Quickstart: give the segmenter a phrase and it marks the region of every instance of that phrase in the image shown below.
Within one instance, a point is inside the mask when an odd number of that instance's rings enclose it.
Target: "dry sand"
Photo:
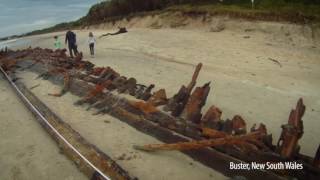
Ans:
[[[295,106],[298,98],[302,97],[307,107],[304,119],[305,133],[300,142],[302,153],[313,156],[319,143],[320,127],[319,121],[320,111],[320,49],[319,45],[303,33],[305,28],[294,25],[275,23],[251,23],[241,22],[237,24],[227,24],[226,29],[220,32],[210,32],[206,30],[197,28],[183,29],[153,29],[132,27],[128,29],[129,33],[98,39],[95,58],[90,57],[86,41],[89,30],[77,31],[79,50],[83,51],[85,58],[100,66],[110,66],[125,76],[134,77],[142,84],[156,84],[156,89],[165,88],[169,97],[176,93],[182,84],[187,84],[190,80],[196,64],[202,62],[204,66],[197,81],[199,86],[206,82],[211,81],[213,87],[204,110],[213,105],[220,107],[223,112],[223,118],[230,118],[234,115],[239,114],[247,121],[249,127],[255,123],[262,123],[266,124],[276,143],[281,131],[281,124],[286,124],[290,110]],[[178,152],[166,152],[151,154],[136,152],[131,148],[131,144],[158,143],[156,139],[140,133],[128,126],[108,116],[92,116],[82,108],[71,105],[77,98],[69,94],[59,98],[48,97],[47,93],[60,89],[42,80],[35,82],[33,79],[35,75],[27,73],[22,75],[23,79],[30,87],[40,82],[42,84],[33,91],[87,139],[115,158],[119,157],[124,153],[133,158],[135,153],[137,157],[126,161],[118,161],[123,167],[139,177],[145,178],[147,173],[150,179],[162,179],[173,176],[169,179],[195,179],[210,178],[210,174],[220,179],[225,177],[195,162]],[[18,45],[22,48],[30,45],[34,47],[53,48],[53,34],[61,35],[62,41],[64,32],[56,33],[25,38],[27,43]],[[112,30],[90,29],[97,36]],[[277,60],[281,66],[273,61],[271,59]],[[161,174],[159,170],[166,172]]]
[[[0,90],[1,94],[0,99],[0,180],[30,180],[39,179],[58,180],[78,180],[87,179],[77,168],[77,167],[62,154],[61,154],[57,145],[45,130],[41,126],[30,112],[16,96],[7,82],[3,78],[0,74]]]

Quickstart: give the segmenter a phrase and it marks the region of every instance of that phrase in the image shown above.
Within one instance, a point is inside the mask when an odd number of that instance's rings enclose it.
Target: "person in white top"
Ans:
[[[96,40],[92,32],[89,33],[88,42],[90,50],[90,53],[93,58],[94,55],[94,46],[96,42]]]

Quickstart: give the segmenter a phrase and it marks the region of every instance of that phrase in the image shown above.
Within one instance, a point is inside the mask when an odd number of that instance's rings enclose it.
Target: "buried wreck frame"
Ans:
[[[69,59],[64,55],[65,51],[54,51],[39,48],[32,50],[33,49],[9,53],[9,57],[15,59],[21,59],[33,53],[33,61],[25,60],[17,63],[23,70],[28,69],[37,73],[42,77],[44,76],[52,82],[64,86],[61,92],[53,95],[60,96],[67,91],[83,98],[80,104],[87,103],[99,106],[99,113],[107,113],[128,124],[140,131],[156,138],[166,143],[176,143],[202,139],[197,130],[198,127],[193,124],[177,124],[181,119],[166,114],[154,108],[148,104],[145,106],[151,96],[150,92],[154,85],[151,85],[145,89],[146,94],[137,99],[145,100],[140,103],[134,103],[113,93],[109,90],[103,91],[107,85],[111,85],[110,81],[105,82],[105,87],[98,83],[101,77],[89,75],[85,75],[84,79],[67,74],[73,71],[76,67],[84,67],[91,64],[81,60],[82,56],[74,59]],[[183,153],[205,165],[214,169],[228,176],[236,176],[241,175],[251,179],[259,179],[263,177],[267,179],[285,179],[286,173],[260,170],[250,172],[239,170],[229,170],[229,162],[241,162],[250,161],[250,158],[229,147],[223,148],[218,151],[214,148],[209,147],[207,148],[192,150],[182,150]],[[315,158],[315,167],[309,165],[310,158],[295,152],[298,139],[302,136],[299,123],[302,123],[301,118],[304,112],[304,105],[300,99],[297,108],[290,115],[288,126],[283,126],[283,135],[282,140],[289,142],[293,142],[288,149],[286,143],[279,145],[285,150],[291,150],[280,152],[285,157],[292,157],[292,154],[300,155],[296,158],[305,161],[306,170],[298,174],[298,178],[313,179],[318,179],[320,172],[317,163],[319,163],[319,152]],[[182,86],[179,92],[172,99],[171,105],[176,109],[171,113],[182,114],[185,118],[198,119],[197,114],[189,113],[194,112],[201,113],[201,107],[203,100],[199,101],[196,97],[204,98],[204,103],[207,95],[210,89],[209,84],[205,84],[202,88],[197,87],[195,91],[191,95],[191,91],[195,85],[197,77],[202,66],[196,68],[195,73],[190,84],[186,87]],[[272,154],[257,154],[253,156],[256,158],[264,158],[261,160],[278,160],[283,161],[287,159],[271,153]],[[245,124],[240,116],[235,116],[235,122],[241,122],[237,124],[237,133],[241,134],[246,133],[243,128]],[[200,104],[200,107],[186,109],[191,112],[186,112],[179,102],[187,106],[194,107],[192,103]],[[115,71],[110,68],[98,68],[99,74],[106,70],[118,75]],[[290,130],[293,127],[298,129],[294,131],[297,135],[290,137]],[[44,61],[52,62],[47,67],[43,66]],[[94,96],[87,97],[89,92],[95,92]],[[9,70],[10,63],[2,64]],[[48,71],[52,71],[48,68],[55,69],[54,73]],[[291,172],[287,175],[297,175]],[[121,88],[124,93],[123,87],[119,87],[118,92]],[[131,82],[137,83],[130,78]],[[102,99],[103,103],[98,102]]]

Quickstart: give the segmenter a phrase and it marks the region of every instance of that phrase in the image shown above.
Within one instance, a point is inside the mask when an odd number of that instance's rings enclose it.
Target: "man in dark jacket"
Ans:
[[[78,53],[76,41],[76,34],[70,30],[68,30],[66,34],[65,43],[66,44],[68,43],[69,52],[71,57],[73,57],[73,53],[76,56]]]

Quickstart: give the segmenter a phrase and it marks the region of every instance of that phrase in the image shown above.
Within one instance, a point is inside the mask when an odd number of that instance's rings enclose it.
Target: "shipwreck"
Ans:
[[[214,104],[205,112],[201,111],[211,90],[211,82],[209,82],[197,87],[197,79],[203,66],[200,62],[196,67],[194,73],[189,84],[182,85],[178,92],[171,97],[167,96],[165,89],[157,89],[155,84],[145,85],[141,84],[133,77],[126,77],[121,75],[115,70],[110,67],[97,67],[90,62],[84,60],[81,53],[75,58],[67,57],[65,49],[57,50],[34,48],[13,51],[9,50],[0,51],[0,63],[2,72],[28,107],[39,118],[47,121],[40,121],[57,142],[66,155],[77,164],[80,170],[93,179],[136,179],[109,157],[106,152],[102,152],[96,147],[86,140],[55,114],[30,91],[15,75],[15,71],[31,71],[37,73],[39,78],[45,79],[61,86],[61,92],[49,92],[48,95],[59,97],[69,92],[81,97],[74,105],[81,106],[85,104],[89,105],[85,110],[92,111],[93,115],[102,114],[108,114],[144,133],[159,139],[164,144],[138,144],[132,147],[143,151],[178,150],[197,161],[230,177],[243,176],[249,179],[288,179],[292,178],[303,179],[320,179],[320,145],[314,158],[300,153],[299,139],[303,136],[303,116],[306,108],[302,98],[298,100],[296,105],[289,115],[287,124],[281,125],[281,135],[274,144],[272,135],[268,133],[267,128],[264,124],[256,124],[252,127],[248,128],[246,122],[240,115],[236,115],[231,119],[221,119],[222,110]],[[279,169],[246,171],[240,170],[233,170],[229,168],[230,162],[239,163],[269,163],[274,164],[288,161],[302,164],[304,169],[298,170]],[[127,94],[130,98],[120,95]]]

